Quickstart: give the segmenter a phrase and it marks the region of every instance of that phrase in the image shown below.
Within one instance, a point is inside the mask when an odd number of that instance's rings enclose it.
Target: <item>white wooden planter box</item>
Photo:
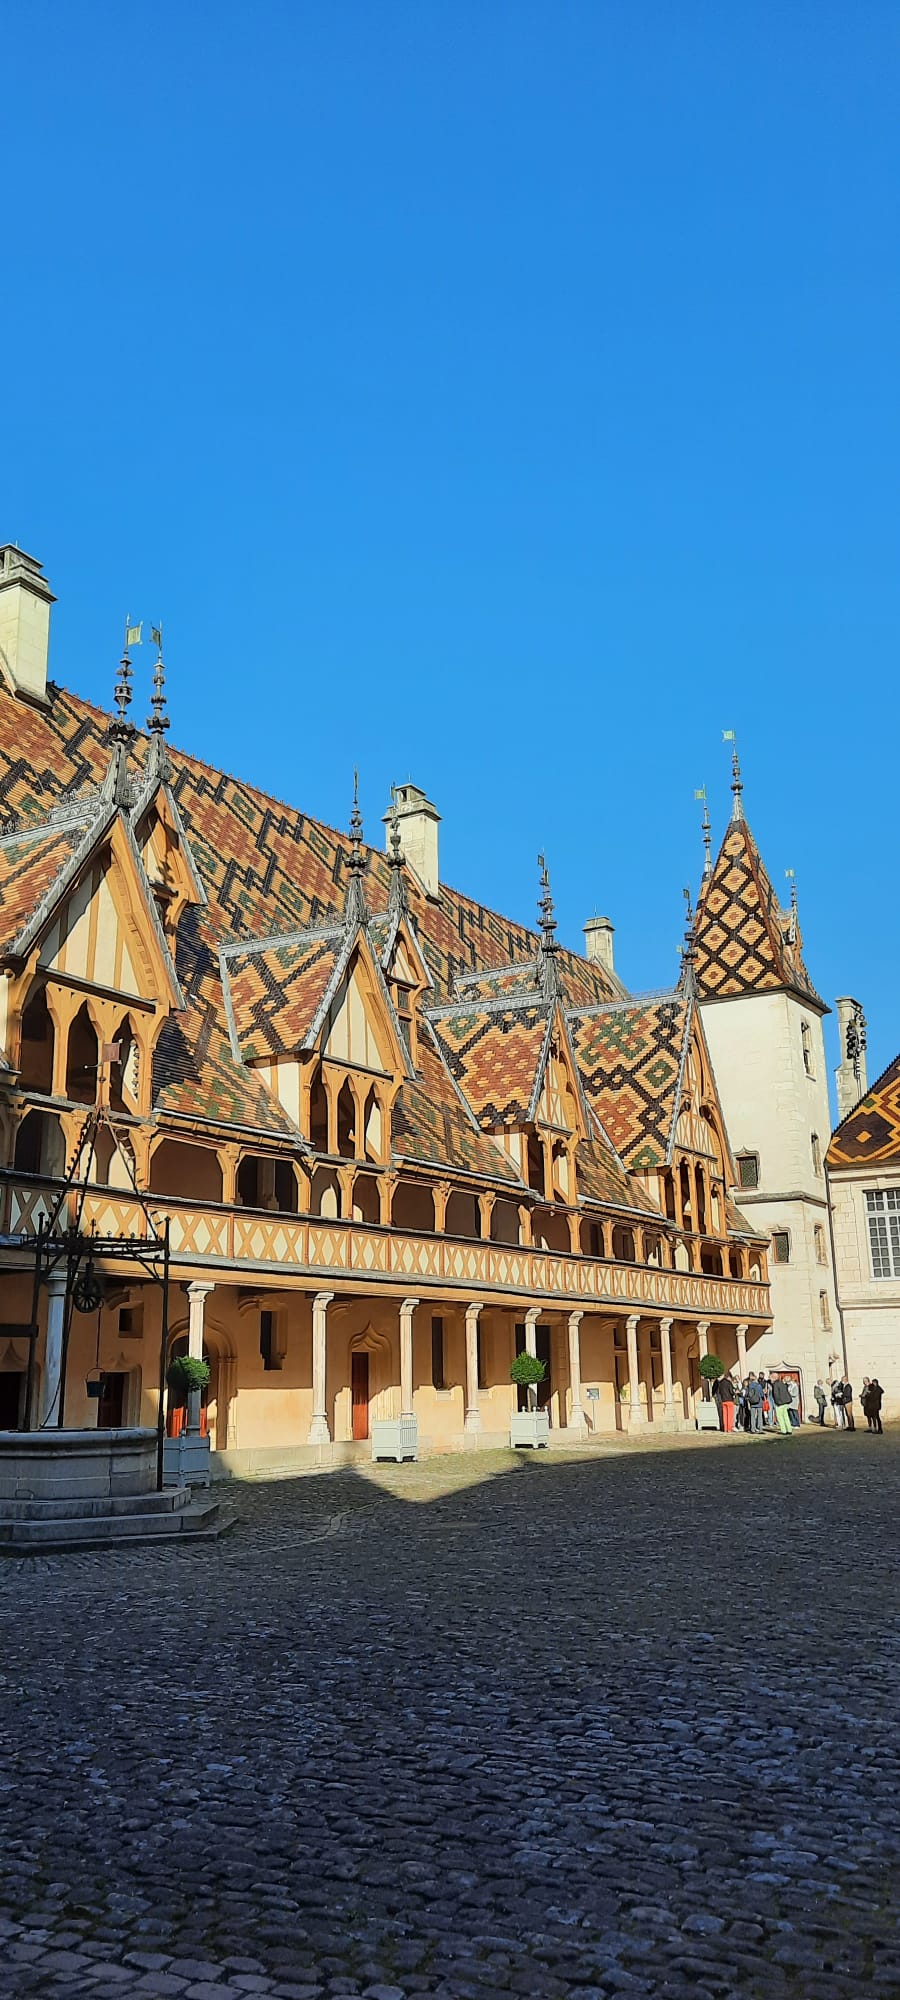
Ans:
[[[548,1446],[550,1425],[548,1411],[535,1409],[512,1413],[510,1428],[510,1445],[515,1448],[526,1446],[536,1449]]]
[[[399,1463],[406,1459],[418,1460],[418,1418],[407,1416],[394,1419],[374,1420],[371,1427],[372,1459],[393,1458]]]
[[[163,1479],[165,1487],[209,1485],[211,1477],[210,1464],[210,1438],[197,1433],[183,1432],[176,1438],[164,1438]]]
[[[706,1429],[719,1431],[720,1427],[717,1402],[713,1401],[699,1401],[696,1410],[697,1429]]]

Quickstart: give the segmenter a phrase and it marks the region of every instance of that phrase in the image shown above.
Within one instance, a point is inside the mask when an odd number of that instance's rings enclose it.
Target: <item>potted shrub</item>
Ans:
[[[209,1362],[183,1354],[170,1363],[166,1377],[169,1393],[167,1432],[164,1449],[164,1480],[167,1485],[208,1484],[210,1477],[210,1445],[200,1406],[200,1397],[210,1378]]]
[[[697,1410],[697,1428],[720,1429],[720,1416],[718,1403],[711,1395],[711,1385],[725,1374],[724,1364],[718,1356],[708,1353],[699,1360],[699,1371],[703,1387],[703,1398]]]
[[[187,1429],[199,1430],[200,1407],[199,1399],[210,1378],[210,1367],[208,1361],[183,1354],[175,1358],[169,1365],[166,1378],[170,1393],[170,1401],[179,1407],[187,1406],[188,1414]]]
[[[512,1447],[528,1446],[534,1449],[547,1446],[549,1439],[549,1411],[537,1408],[536,1386],[545,1380],[546,1364],[531,1352],[525,1351],[515,1356],[510,1366],[510,1379],[518,1387],[524,1387],[527,1394],[527,1408],[512,1413],[510,1442]]]

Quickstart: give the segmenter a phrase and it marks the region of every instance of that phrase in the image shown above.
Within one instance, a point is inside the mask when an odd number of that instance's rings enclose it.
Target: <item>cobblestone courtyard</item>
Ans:
[[[900,1995],[896,1532],[900,1435],[697,1442],[579,1458],[485,1456],[237,1489],[240,1526],[219,1545],[0,1563],[2,1767],[0,1777],[2,1856],[0,1994],[237,1997],[541,1995],[798,1996]]]

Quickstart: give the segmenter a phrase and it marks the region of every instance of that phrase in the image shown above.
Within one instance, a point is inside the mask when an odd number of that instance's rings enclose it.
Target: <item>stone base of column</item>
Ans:
[[[327,1444],[331,1442],[331,1438],[326,1415],[317,1415],[313,1417],[308,1437],[309,1445]]]
[[[573,1406],[569,1413],[566,1428],[571,1432],[583,1435],[588,1435],[588,1424],[584,1410],[579,1406]]]
[[[643,1403],[639,1405],[629,1405],[629,1429],[646,1428],[649,1421],[646,1407]]]
[[[466,1411],[464,1427],[465,1433],[469,1435],[475,1435],[481,1432],[481,1416],[479,1410],[470,1409]]]

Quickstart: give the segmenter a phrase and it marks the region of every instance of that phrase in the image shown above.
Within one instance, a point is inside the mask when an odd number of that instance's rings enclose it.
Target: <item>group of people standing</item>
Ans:
[[[819,1426],[824,1427],[826,1407],[830,1399],[835,1427],[839,1429],[855,1430],[853,1388],[847,1379],[838,1377],[830,1386],[830,1391],[820,1380],[815,1384],[814,1394],[817,1405]],[[864,1377],[860,1398],[861,1407],[866,1418],[868,1431],[877,1434],[884,1434],[881,1413],[883,1390],[877,1378]]]
[[[769,1375],[764,1371],[752,1372],[742,1380],[727,1371],[714,1384],[713,1394],[718,1405],[721,1429],[729,1433],[741,1431],[758,1433],[777,1430],[786,1436],[801,1425],[800,1385],[793,1375]],[[848,1379],[839,1376],[828,1385],[818,1379],[814,1389],[818,1424],[824,1427],[826,1410],[830,1401],[835,1428],[855,1431],[854,1390]],[[881,1412],[884,1391],[876,1378],[864,1377],[860,1400],[869,1431],[883,1435]]]

